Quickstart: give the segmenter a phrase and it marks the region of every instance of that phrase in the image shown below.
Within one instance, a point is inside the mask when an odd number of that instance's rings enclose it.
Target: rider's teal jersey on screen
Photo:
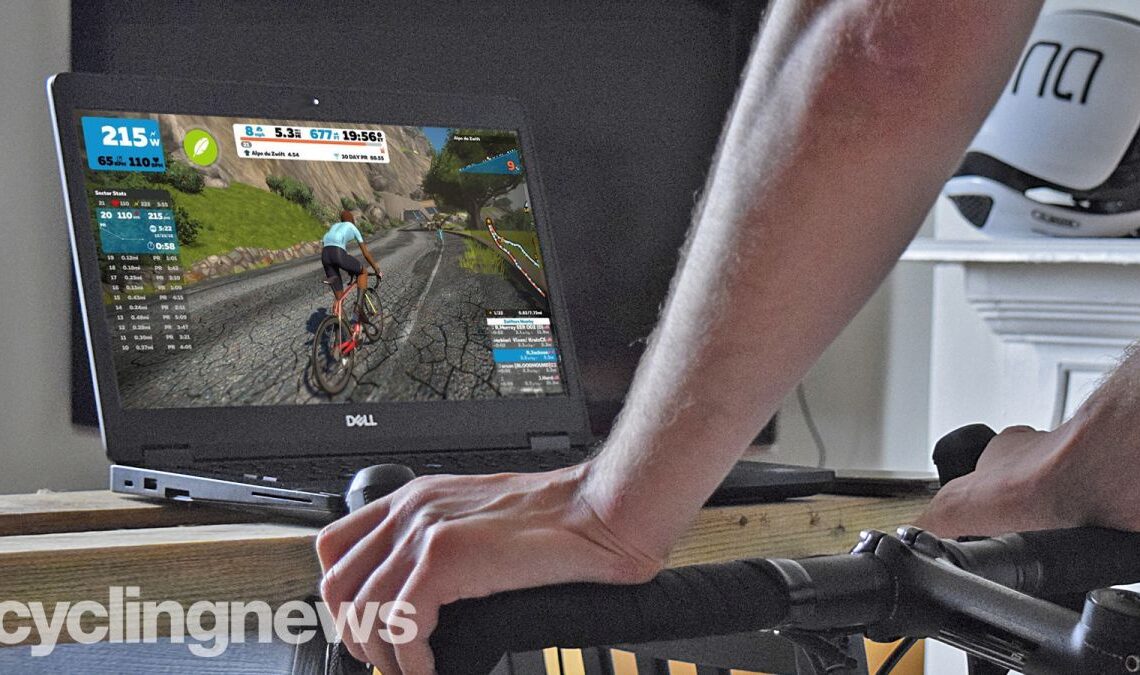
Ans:
[[[362,236],[359,230],[352,222],[342,221],[331,225],[328,231],[322,240],[323,246],[336,246],[346,250],[349,243],[354,240],[359,242],[363,242]]]

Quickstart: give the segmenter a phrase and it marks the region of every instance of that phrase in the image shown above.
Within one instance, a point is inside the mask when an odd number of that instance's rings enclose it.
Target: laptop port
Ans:
[[[157,479],[150,477],[145,477],[143,480],[143,487],[148,490],[157,490]]]
[[[299,494],[295,495],[283,494],[275,494],[254,490],[249,493],[253,496],[265,499],[289,502],[305,503],[308,504],[312,503],[312,498]]]

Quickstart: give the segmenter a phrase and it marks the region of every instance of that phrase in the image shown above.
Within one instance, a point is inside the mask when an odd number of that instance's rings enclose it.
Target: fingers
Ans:
[[[358,511],[341,518],[325,527],[317,536],[316,545],[318,556],[323,570],[327,571],[359,541],[382,522],[387,516],[391,507],[391,494],[367,505]]]
[[[341,625],[345,648],[357,658],[375,665],[384,675],[431,675],[435,664],[428,640],[437,623],[439,607],[460,598],[480,597],[514,588],[577,580],[606,580],[630,566],[624,547],[598,524],[582,515],[577,502],[580,472],[566,470],[547,475],[501,475],[420,478],[379,501],[327,527],[318,538],[318,551],[325,574],[320,591]]]
[[[1005,532],[1038,529],[1054,526],[1062,520],[1050,505],[1052,501],[1042,479],[1042,467],[1048,466],[1057,442],[1057,435],[1024,425],[1015,425],[1004,429],[990,441],[980,456],[975,470],[950,482],[939,491],[916,524],[941,536],[984,535],[990,536]]]
[[[320,588],[322,599],[336,617],[352,603],[360,585],[387,556],[391,549],[391,529],[382,526],[390,510],[390,498],[383,498],[325,527],[318,536],[316,544],[317,552],[323,572]],[[345,622],[346,634],[341,635],[344,646],[355,659],[379,666],[385,675],[398,673],[394,660],[374,662],[351,634],[351,623]],[[366,606],[355,606],[357,620],[365,617]]]
[[[431,527],[409,533],[396,547],[396,553],[378,567],[360,588],[355,599],[356,606],[364,607],[370,602],[382,604],[395,600],[385,620],[388,632],[383,639],[374,633],[360,647],[368,659],[384,673],[398,673],[404,675],[429,675],[434,672],[434,661],[428,641],[438,619],[439,607],[458,598],[452,582],[459,551],[463,549],[463,537],[455,534],[451,526],[438,524]],[[358,555],[354,549],[348,556]]]
[[[351,600],[369,578],[391,555],[395,536],[395,526],[391,519],[387,519],[379,525],[327,567],[321,580],[321,594],[326,602],[340,602]]]
[[[375,568],[355,594],[353,601],[359,616],[364,616],[363,612],[368,611],[370,603],[373,612],[396,597],[404,581],[414,566],[414,561],[397,554]],[[386,626],[380,625],[387,622],[389,616],[376,616],[376,624],[363,641],[353,634],[342,637],[348,645],[361,653],[361,659],[371,663],[386,675],[406,672],[399,669],[397,659],[391,644],[381,639],[378,631]]]
[[[415,633],[392,634],[392,647],[402,675],[431,675],[435,672],[434,657],[429,645],[429,637],[437,625],[439,607],[454,598],[440,598],[441,579],[427,571],[428,566],[421,564],[412,574],[404,585],[399,598],[399,605],[410,613],[414,611]],[[431,584],[425,583],[429,579]]]
[[[1011,530],[1003,521],[1013,515],[996,506],[988,506],[974,495],[979,486],[971,478],[977,478],[971,475],[955,481],[942,488],[914,524],[941,537],[948,538],[963,536],[990,536]]]
[[[1048,432],[1040,431],[1031,426],[1025,425],[1014,425],[1005,428],[989,442],[978,461],[978,471],[999,471],[996,467],[1005,466],[1012,462],[1016,462],[1023,458],[1026,454],[1035,455],[1042,437],[1048,436]],[[1007,466],[1005,470],[1010,471]]]
[[[426,639],[422,640],[418,638],[397,648],[396,654],[400,672],[404,675],[431,675],[435,673],[433,655]]]
[[[357,660],[372,664],[385,675],[400,675],[392,649],[379,639],[386,617],[382,611],[384,603],[391,599],[399,591],[399,583],[393,579],[404,578],[412,563],[401,563],[391,558],[374,567],[362,587],[353,586],[347,596],[326,597],[325,601],[343,625],[340,638],[346,648]],[[342,612],[351,612],[356,616],[341,617]]]
[[[954,489],[948,485],[939,491],[931,502],[913,524],[918,527],[942,537],[952,537],[958,534],[953,525],[960,515],[953,494]]]
[[[1031,432],[1037,432],[1037,429],[1031,426],[1025,425],[1013,425],[1003,429],[999,435],[1004,435]]]

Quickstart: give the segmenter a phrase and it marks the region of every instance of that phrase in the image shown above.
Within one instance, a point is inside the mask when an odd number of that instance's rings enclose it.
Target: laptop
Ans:
[[[594,448],[550,224],[537,151],[520,104],[505,98],[175,80],[63,73],[48,80],[73,256],[101,428],[114,492],[169,500],[214,502],[328,521],[345,512],[343,493],[357,470],[373,464],[400,463],[421,474],[548,470],[581,462]],[[830,485],[831,471],[742,461],[710,500],[714,505],[812,495]],[[362,269],[370,272],[365,249],[382,271],[360,285]]]

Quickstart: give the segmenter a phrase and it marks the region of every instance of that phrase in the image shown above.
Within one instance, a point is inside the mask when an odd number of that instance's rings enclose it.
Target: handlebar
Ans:
[[[775,569],[765,561],[744,560],[712,565],[704,565],[666,570],[648,583],[624,586],[578,583],[507,592],[481,599],[460,601],[441,608],[439,622],[431,640],[438,673],[488,673],[506,651],[531,651],[553,645],[572,647],[687,638],[702,635],[740,632],[776,626],[786,619],[791,603],[786,586]],[[763,598],[761,602],[740,602],[743,597]]]
[[[370,272],[368,276],[367,288],[375,290],[378,289],[381,280],[380,275],[376,274],[374,270],[369,270]],[[357,279],[354,275],[348,282],[345,287],[346,289],[351,290],[358,287]]]
[[[431,641],[439,674],[489,672],[505,652],[531,651],[549,646],[590,646],[692,638],[774,628],[813,631],[863,632],[874,638],[935,637],[991,662],[1027,673],[1140,672],[1140,596],[1104,587],[1140,581],[1140,534],[1093,528],[1029,532],[971,541],[942,540],[915,528],[903,528],[898,538],[867,531],[851,554],[791,560],[757,559],[665,570],[649,583],[637,585],[569,584],[509,592],[475,600],[465,600],[443,607]],[[943,484],[973,471],[984,448],[996,434],[984,425],[969,425],[944,436],[933,454]],[[1081,614],[1052,602],[1066,603],[1092,590]]]
[[[666,570],[646,584],[623,586],[578,583],[509,592],[475,600],[465,600],[443,607],[431,641],[439,674],[489,672],[505,652],[531,651],[551,646],[580,647],[692,638],[774,628],[814,631],[864,632],[883,640],[901,636],[934,637],[1026,673],[1125,672],[1124,661],[1132,657],[1140,665],[1140,601],[1122,601],[1133,613],[1120,625],[1105,630],[1104,611],[1086,604],[1085,617],[1042,599],[1140,580],[1140,534],[1087,528],[1015,534],[972,542],[944,541],[915,528],[906,528],[898,538],[868,531],[851,554],[800,559],[755,559]],[[1103,552],[1112,551],[1116,559],[1106,566]]]
[[[1106,587],[1140,581],[1140,534],[1091,527],[1028,532],[970,541],[945,540],[910,526],[895,536],[866,531],[850,554],[799,559],[755,559],[668,569],[647,583],[623,586],[577,583],[513,591],[444,605],[430,640],[439,675],[486,673],[496,666],[504,653],[532,651],[552,646],[583,647],[693,638],[777,628],[801,647],[816,650],[832,636],[842,643],[847,635],[862,633],[876,640],[935,637],[989,663],[1026,673],[1140,673],[1140,595]],[[947,435],[937,444],[935,458],[943,484],[972,471],[982,451],[995,434],[987,427],[973,425]],[[824,655],[832,664],[809,672],[852,672],[854,661],[839,648]],[[1074,595],[1088,594],[1081,614],[1065,606]],[[370,474],[364,482],[380,480]]]

